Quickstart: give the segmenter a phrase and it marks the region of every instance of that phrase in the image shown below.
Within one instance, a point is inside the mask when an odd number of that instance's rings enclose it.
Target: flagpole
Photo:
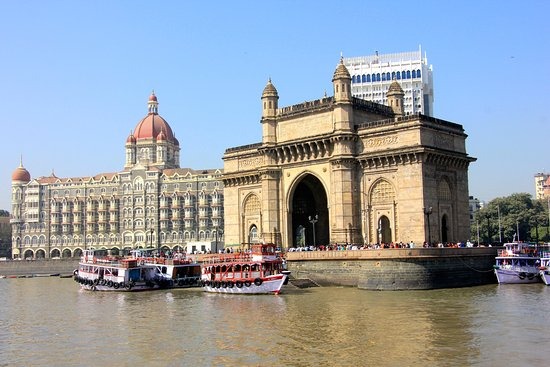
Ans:
[[[501,245],[502,243],[502,239],[501,224],[501,220],[499,206],[497,205],[498,218],[499,234],[499,241]]]

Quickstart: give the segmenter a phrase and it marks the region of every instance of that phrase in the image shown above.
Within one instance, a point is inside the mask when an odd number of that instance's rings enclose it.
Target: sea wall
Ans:
[[[287,265],[294,278],[307,278],[322,286],[350,286],[372,290],[412,290],[461,287],[495,283],[496,281],[493,271],[494,260],[498,247],[481,247],[477,248],[436,248],[361,250],[345,251],[321,251],[291,252],[287,253]]]
[[[42,275],[49,274],[72,274],[74,270],[78,267],[79,258],[71,258],[67,259],[50,259],[28,260],[14,260],[0,261],[0,276]]]

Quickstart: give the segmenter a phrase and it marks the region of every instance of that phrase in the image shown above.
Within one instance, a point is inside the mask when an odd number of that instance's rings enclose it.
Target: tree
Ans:
[[[542,239],[538,232],[540,227],[546,224],[548,216],[547,208],[545,208],[541,201],[532,200],[530,194],[526,193],[516,193],[506,197],[497,198],[491,201],[482,209],[477,212],[474,217],[475,224],[471,227],[472,238],[477,238],[477,227],[479,224],[479,234],[480,240],[491,242],[498,242],[501,237],[503,242],[508,242],[513,240],[530,241],[534,241]],[[499,228],[501,235],[499,237]],[[500,229],[499,226],[499,218],[500,220]]]

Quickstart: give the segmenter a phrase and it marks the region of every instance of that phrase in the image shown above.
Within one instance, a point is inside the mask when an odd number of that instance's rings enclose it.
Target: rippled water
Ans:
[[[48,278],[0,279],[0,366],[271,366],[489,366],[503,364],[510,366],[542,365],[549,359],[545,349],[550,343],[550,334],[546,331],[550,321],[550,288],[541,284],[488,286],[446,290],[381,292],[344,288],[287,289],[282,295],[240,296],[207,294],[198,289],[184,289],[137,293],[105,293],[80,291],[71,279]]]

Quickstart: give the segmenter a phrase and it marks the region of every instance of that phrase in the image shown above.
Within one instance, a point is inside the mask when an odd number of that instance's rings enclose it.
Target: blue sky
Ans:
[[[468,136],[467,149],[478,160],[469,167],[470,194],[484,201],[518,192],[534,193],[533,174],[550,170],[548,150],[550,63],[549,1],[391,1],[67,1],[1,1],[0,44],[0,100],[3,106],[0,172],[0,209],[11,211],[11,175],[23,155],[23,163],[33,178],[49,175],[53,169],[58,177],[76,177],[123,170],[124,144],[129,133],[146,114],[148,94],[154,89],[159,101],[159,112],[170,124],[181,144],[181,166],[199,169],[223,167],[222,154],[227,148],[261,141],[260,96],[269,76],[278,90],[280,107],[318,98],[332,91],[331,78],[341,53],[346,57],[412,51],[421,45],[434,69],[434,116],[463,125]]]

